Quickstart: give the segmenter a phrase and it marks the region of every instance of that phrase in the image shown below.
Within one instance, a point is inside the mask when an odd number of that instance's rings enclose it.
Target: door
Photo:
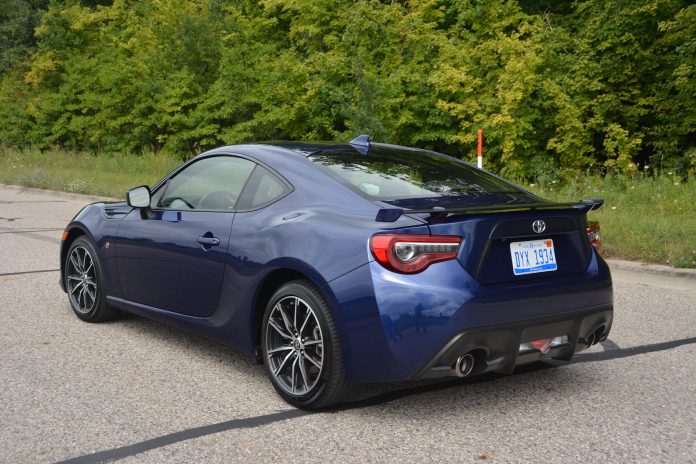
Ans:
[[[252,161],[232,156],[216,156],[199,159],[180,171],[153,194],[152,212],[133,210],[123,220],[118,232],[115,254],[123,297],[130,301],[174,312],[201,317],[208,317],[215,311],[222,283],[235,208],[241,191],[255,166]]]

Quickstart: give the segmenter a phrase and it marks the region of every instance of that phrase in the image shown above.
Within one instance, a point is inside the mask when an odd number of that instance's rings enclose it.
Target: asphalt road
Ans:
[[[89,199],[0,188],[0,463],[120,461],[127,462],[498,462],[696,462],[696,281],[615,271],[616,315],[610,340],[576,357],[571,364],[528,368],[509,376],[495,375],[441,382],[360,386],[345,406],[329,412],[307,413],[292,409],[275,394],[263,371],[252,359],[225,346],[131,315],[106,324],[84,324],[74,316],[58,283],[58,245],[62,228]]]

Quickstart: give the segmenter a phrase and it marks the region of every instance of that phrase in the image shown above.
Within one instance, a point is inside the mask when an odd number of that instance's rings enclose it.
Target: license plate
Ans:
[[[520,275],[552,271],[557,270],[557,266],[553,242],[550,238],[542,240],[536,240],[510,243],[510,250],[514,275]]]

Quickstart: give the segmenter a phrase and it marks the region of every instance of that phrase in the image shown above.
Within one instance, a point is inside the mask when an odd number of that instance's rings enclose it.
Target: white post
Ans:
[[[482,129],[478,129],[478,142],[477,146],[478,164],[478,168],[483,170],[482,157],[483,134],[483,133]]]

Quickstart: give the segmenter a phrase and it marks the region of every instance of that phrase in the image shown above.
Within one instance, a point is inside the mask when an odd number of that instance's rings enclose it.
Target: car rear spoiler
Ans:
[[[429,209],[406,209],[395,207],[390,207],[380,208],[377,213],[376,218],[376,222],[394,222],[400,218],[403,214],[429,214],[432,216],[447,216],[451,214],[464,215],[495,214],[493,213],[512,212],[538,211],[578,209],[584,213],[599,209],[604,203],[604,198],[592,198],[590,199],[582,199],[577,202],[571,203],[535,203],[494,205],[459,207],[452,208],[436,207]]]

